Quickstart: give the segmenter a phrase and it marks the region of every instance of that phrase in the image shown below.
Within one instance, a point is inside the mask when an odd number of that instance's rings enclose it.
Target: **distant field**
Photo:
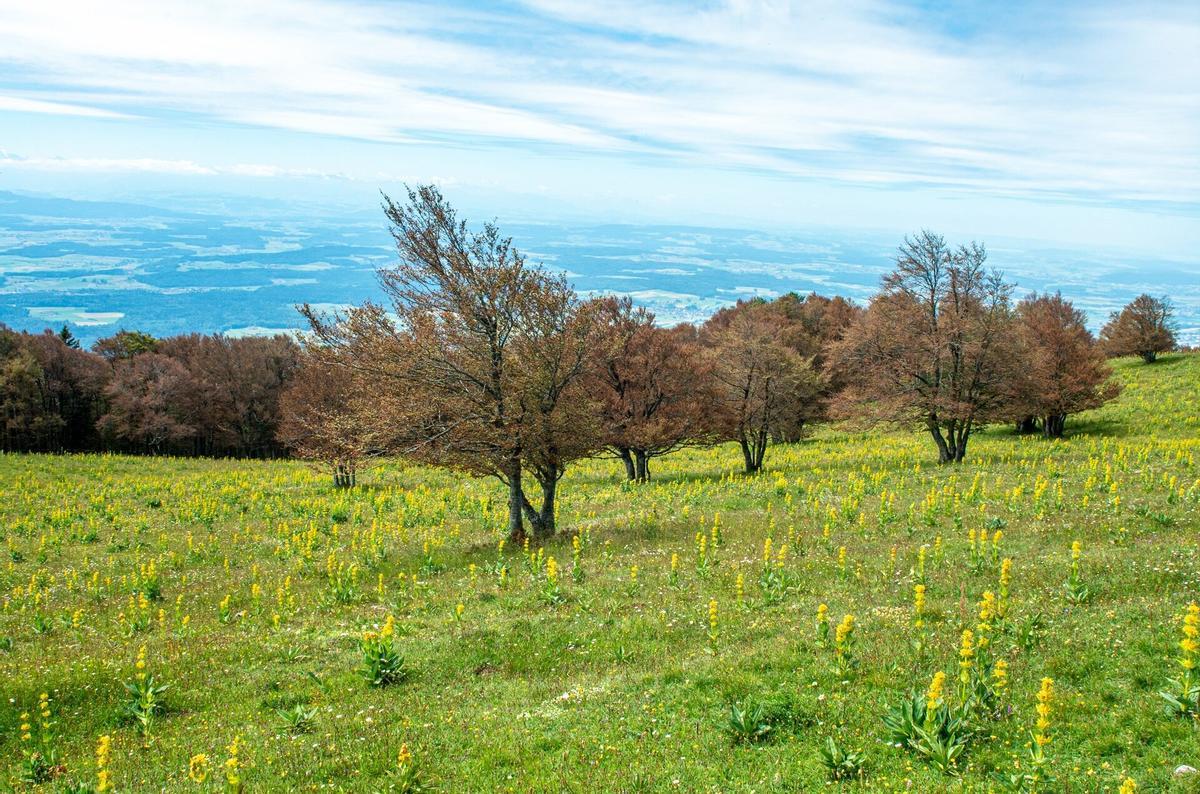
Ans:
[[[1200,766],[1196,719],[1168,716],[1158,692],[1179,676],[1181,617],[1200,589],[1200,355],[1171,355],[1150,366],[1121,360],[1122,397],[1100,411],[1069,419],[1065,442],[1019,437],[999,426],[971,441],[967,465],[938,468],[932,443],[920,434],[853,434],[823,428],[810,441],[769,449],[764,476],[744,478],[735,447],[688,451],[658,461],[649,486],[625,486],[616,461],[594,461],[571,471],[561,487],[563,535],[543,550],[498,549],[505,515],[500,485],[397,464],[372,471],[348,494],[302,464],[83,456],[0,455],[0,592],[0,784],[19,788],[25,754],[42,743],[38,695],[49,694],[51,746],[60,765],[40,790],[61,791],[72,781],[96,782],[96,741],[111,735],[109,770],[115,791],[221,790],[229,742],[240,736],[237,773],[246,791],[378,791],[401,787],[396,756],[407,743],[421,779],[443,791],[798,791],[823,789],[829,777],[818,752],[828,739],[865,755],[863,778],[848,788],[885,791],[1000,790],[998,779],[1026,771],[1040,681],[1053,678],[1043,791],[1115,791],[1127,775],[1144,791],[1200,791],[1200,774],[1173,778],[1177,765]],[[989,653],[1008,664],[1008,678],[950,776],[940,773],[917,753],[890,745],[882,716],[911,691],[925,693],[936,670],[947,673],[947,700],[958,700],[962,631],[979,631],[978,604],[986,591],[997,593],[1002,559],[1012,559],[1006,619],[991,618]],[[408,676],[388,687],[371,687],[362,673],[361,633],[378,629],[390,614]],[[147,674],[168,686],[146,739],[122,709],[144,644]],[[914,578],[922,545],[926,548],[924,629],[914,627]],[[836,625],[854,615],[853,644],[840,666],[833,646]],[[730,706],[766,732],[739,743]],[[815,624],[819,604],[827,604],[831,637],[822,644]],[[207,782],[189,780],[189,759],[207,755]],[[1073,601],[1066,590],[1075,540],[1081,543]],[[986,530],[988,539],[973,561],[968,537]],[[558,572],[557,595],[546,576],[550,556]],[[20,729],[24,712],[34,715],[28,742]],[[576,580],[572,538],[581,538]]]

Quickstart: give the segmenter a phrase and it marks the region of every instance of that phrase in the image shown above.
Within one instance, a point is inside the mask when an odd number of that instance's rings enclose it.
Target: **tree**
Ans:
[[[599,442],[580,417],[588,413],[586,395],[581,388],[592,324],[565,280],[530,265],[493,223],[472,233],[433,185],[409,189],[406,204],[383,199],[401,261],[377,274],[389,308],[369,303],[334,317],[322,316],[306,305],[303,309],[318,342],[337,353],[337,361],[361,374],[372,391],[372,408],[362,416],[394,452],[428,463],[499,478],[508,488],[508,531],[514,542],[525,538],[524,518],[528,518],[537,537],[553,535],[556,486],[568,462],[592,451]],[[536,507],[526,498],[521,475],[528,468],[542,486],[542,503]]]
[[[62,419],[47,407],[44,372],[26,343],[25,336],[0,325],[0,449],[7,451],[26,451],[46,448],[48,439],[54,437],[61,429]]]
[[[812,363],[782,341],[782,329],[765,305],[758,309],[733,315],[726,327],[709,332],[710,355],[718,398],[715,419],[724,439],[737,440],[743,453],[745,473],[754,474],[762,469],[766,448],[773,429],[804,413],[819,400],[823,384],[822,377],[812,368]]]
[[[279,398],[280,421],[277,433],[279,440],[294,456],[329,467],[335,487],[350,488],[356,485],[358,469],[373,453],[369,428],[360,418],[364,409],[354,403],[364,395],[354,369],[332,363],[317,350],[305,354],[297,372]]]
[[[158,352],[175,360],[187,369],[196,390],[196,413],[192,416],[193,436],[193,451],[198,454],[225,454],[267,456],[280,452],[276,442],[279,396],[297,366],[299,348],[291,338],[286,336],[231,338],[219,335],[188,334],[159,340],[156,347]]]
[[[1032,295],[1017,303],[1015,327],[1019,365],[1014,367],[1010,384],[1012,416],[1019,420],[1019,428],[1028,431],[1040,425],[1043,435],[1048,438],[1062,437],[1068,414],[1100,407],[1118,395],[1121,387],[1110,379],[1112,372],[1099,345],[1086,327],[1086,316],[1058,293],[1051,295]]]
[[[708,413],[715,401],[710,362],[694,338],[694,329],[687,325],[665,330],[654,325],[654,315],[643,308],[635,308],[629,298],[608,297],[594,301],[600,330],[588,379],[588,389],[599,403],[601,434],[604,445],[624,463],[627,479],[632,482],[647,482],[650,478],[650,460],[689,445],[714,439]]]
[[[121,360],[130,359],[142,353],[155,352],[159,341],[149,334],[139,331],[129,331],[122,329],[112,336],[100,339],[93,345],[92,350],[111,362]]]
[[[1146,363],[1154,363],[1158,354],[1175,349],[1176,341],[1173,319],[1174,306],[1168,297],[1156,298],[1146,294],[1142,294],[1129,303],[1119,312],[1113,312],[1100,334],[1101,343],[1110,357],[1137,355]]]
[[[99,356],[63,341],[61,336],[48,330],[41,334],[23,335],[24,345],[34,357],[41,369],[41,395],[44,408],[59,418],[56,431],[46,439],[47,443],[42,448],[56,450],[85,450],[97,448],[99,440],[95,424],[104,410],[104,390],[111,376],[111,367]]]
[[[880,421],[925,428],[937,446],[940,463],[962,462],[972,431],[999,414],[1005,403],[1012,366],[1009,295],[1011,290],[998,273],[985,270],[986,250],[975,242],[952,251],[942,237],[926,230],[912,238],[906,237],[896,259],[896,270],[884,277],[881,288],[864,314],[831,349],[831,369],[846,386],[836,401],[839,415],[868,423]]]
[[[126,445],[156,453],[168,451],[171,445],[188,438],[195,432],[194,423],[197,407],[195,384],[185,367],[176,360],[157,353],[142,353],[131,358],[118,360],[114,366],[112,379],[104,389],[109,408],[96,423],[104,434]]]
[[[81,345],[79,341],[70,330],[68,326],[65,323],[61,328],[58,334],[59,339],[68,347],[77,350],[81,349]]]
[[[819,393],[795,402],[795,411],[781,413],[773,422],[770,432],[773,441],[791,442],[801,440],[809,423],[827,418],[829,400],[841,389],[842,385],[825,366],[826,351],[837,340],[862,312],[861,308],[841,297],[828,298],[814,293],[802,297],[794,293],[787,293],[772,301],[757,298],[747,301],[738,301],[734,306],[723,308],[714,314],[704,326],[707,334],[728,327],[736,317],[748,313],[764,316],[777,326],[779,341],[809,361],[815,370],[825,373],[823,385]]]

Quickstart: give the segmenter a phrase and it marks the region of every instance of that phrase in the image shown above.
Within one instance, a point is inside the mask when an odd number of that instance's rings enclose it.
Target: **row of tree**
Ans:
[[[68,332],[31,335],[0,329],[0,442],[5,450],[109,450],[176,454],[270,456],[289,453],[332,466],[336,485],[353,486],[358,468],[373,457],[396,456],[500,479],[507,486],[511,535],[554,533],[556,488],[570,462],[603,454],[620,461],[630,482],[650,480],[653,460],[686,446],[733,441],[739,445],[747,474],[761,470],[770,443],[796,441],[813,422],[838,419],[864,426],[885,423],[927,431],[942,462],[962,462],[973,432],[988,423],[1011,422],[1021,431],[1061,437],[1068,415],[1099,406],[1117,394],[1105,355],[1138,355],[1148,362],[1175,345],[1169,300],[1142,296],[1112,316],[1096,341],[1086,328],[1084,315],[1059,295],[1032,295],[1014,304],[1011,286],[986,266],[986,251],[975,243],[954,248],[930,231],[905,240],[879,292],[864,309],[840,297],[786,295],[773,301],[752,300],[721,310],[701,325],[659,326],[650,312],[614,297],[581,300],[562,277],[530,265],[492,223],[473,232],[433,187],[421,187],[384,206],[399,251],[399,263],[378,273],[386,304],[368,304],[333,316],[302,308],[313,330],[302,346],[288,337],[234,339],[196,334],[162,339],[124,330],[84,351]],[[527,476],[537,484],[533,498],[525,489]]]
[[[1061,437],[1067,415],[1096,407],[1117,395],[1105,354],[1139,354],[1148,361],[1173,345],[1169,302],[1143,296],[1112,317],[1099,342],[1087,331],[1084,315],[1059,295],[1034,295],[1014,304],[1011,285],[986,267],[986,251],[975,243],[954,248],[929,231],[906,240],[879,293],[863,309],[841,298],[788,295],[773,301],[754,300],[720,311],[701,326],[659,327],[651,313],[615,297],[580,300],[563,277],[530,265],[493,223],[472,231],[432,185],[384,203],[400,262],[378,272],[386,304],[370,303],[332,316],[303,307],[312,331],[298,376],[284,395],[280,439],[299,456],[332,463],[338,485],[351,485],[362,461],[384,454],[497,478],[508,488],[508,530],[513,539],[554,534],[556,488],[570,462],[606,454],[622,461],[629,481],[649,480],[652,460],[684,446],[736,441],[747,473],[760,471],[770,442],[798,440],[811,423],[837,417],[864,425],[883,422],[924,430],[936,445],[940,462],[962,462],[972,433],[987,423],[1012,422],[1020,429]],[[528,475],[541,493],[532,497],[525,487]]]
[[[193,334],[160,339],[134,331],[123,331],[97,342],[90,351],[83,350],[68,330],[38,334],[18,333],[0,326],[0,448],[6,451],[110,451],[233,456],[276,456],[288,453],[277,437],[282,394],[301,362],[301,349],[293,339],[283,336],[238,339]]]

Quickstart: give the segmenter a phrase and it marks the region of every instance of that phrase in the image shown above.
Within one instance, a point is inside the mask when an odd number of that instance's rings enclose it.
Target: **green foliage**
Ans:
[[[135,678],[123,684],[126,696],[122,708],[122,713],[126,719],[134,724],[144,741],[148,741],[157,718],[165,711],[165,705],[163,697],[169,686],[158,682],[154,676],[140,673]]]
[[[761,704],[750,702],[745,704],[734,703],[730,705],[729,715],[726,725],[726,730],[734,744],[753,744],[766,741],[771,733],[772,727],[768,721]]]
[[[310,732],[317,713],[317,708],[298,703],[286,708],[277,709],[276,713],[290,735],[298,735]]]
[[[833,736],[829,736],[819,750],[821,761],[826,770],[830,780],[835,781],[861,780],[865,778],[866,756],[861,750],[848,750],[839,745]]]
[[[895,707],[891,707],[883,717],[883,721],[889,742],[902,749],[914,749],[920,738],[919,732],[926,722],[927,703],[924,693],[913,691]]]
[[[362,656],[362,672],[371,687],[385,687],[404,681],[409,675],[403,656],[398,651],[394,637],[389,627],[385,626],[380,632],[366,631],[360,641],[360,649]]]

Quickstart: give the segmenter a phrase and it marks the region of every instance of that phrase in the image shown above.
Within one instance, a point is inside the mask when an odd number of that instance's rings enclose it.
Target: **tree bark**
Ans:
[[[509,488],[509,509],[508,536],[510,543],[520,546],[525,541],[525,531],[523,523],[522,511],[526,502],[522,487],[522,481],[521,460],[519,454],[509,461],[507,468],[506,477]]]
[[[1015,431],[1019,434],[1031,434],[1038,431],[1037,418],[1033,416],[1026,416],[1017,422]]]
[[[926,419],[926,423],[927,429],[938,448],[939,454],[939,463],[944,464],[953,460],[953,454],[942,433],[936,415],[930,414]]]
[[[628,482],[634,482],[637,478],[634,461],[630,448],[618,448],[618,455],[624,465]]]
[[[336,462],[334,466],[333,481],[336,488],[343,489],[353,488],[356,484],[356,474],[354,467],[343,462]]]
[[[636,466],[636,481],[642,483],[648,482],[650,478],[649,468],[649,457],[644,450],[634,450]]]
[[[1044,438],[1062,438],[1065,426],[1066,413],[1045,416],[1042,421]]]
[[[556,529],[555,507],[557,483],[561,476],[561,470],[555,469],[536,472],[535,477],[541,486],[542,496],[540,509],[536,509],[522,494],[522,509],[533,530],[533,537],[541,542],[555,535]]]
[[[739,437],[739,443],[743,454],[744,462],[744,468],[747,475],[755,474],[761,465],[761,456],[759,456],[751,439],[743,432]]]

